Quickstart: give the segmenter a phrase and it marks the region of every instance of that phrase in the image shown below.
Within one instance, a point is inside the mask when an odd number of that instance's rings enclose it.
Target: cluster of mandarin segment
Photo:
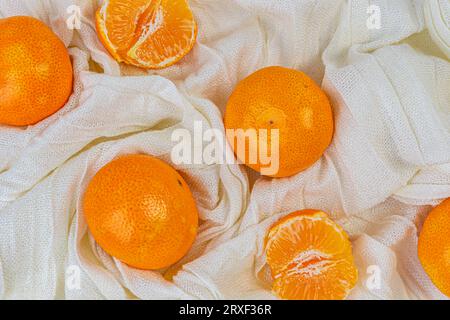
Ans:
[[[186,0],[106,0],[98,10],[96,16],[96,24],[99,37],[106,48],[116,60],[139,67],[151,69],[159,69],[167,67],[177,62],[187,54],[193,47],[196,41],[197,31],[197,25],[192,12]]]
[[[273,292],[283,299],[310,300],[335,300],[344,299],[357,282],[358,274],[353,258],[351,242],[343,229],[329,218],[326,213],[315,210],[305,210],[292,213],[281,219],[270,228],[266,237],[266,250],[267,262],[271,270],[274,281],[273,286]]]

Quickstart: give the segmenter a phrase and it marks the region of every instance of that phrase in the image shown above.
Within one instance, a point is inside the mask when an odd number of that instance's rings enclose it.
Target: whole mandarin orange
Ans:
[[[72,92],[73,80],[73,74],[71,61],[67,49],[58,37],[43,23],[35,18],[23,16],[0,19],[0,124],[19,126],[32,125],[51,115],[64,106]]]
[[[252,74],[239,83],[232,94],[226,107],[224,122],[229,140],[239,159],[248,166],[260,173],[266,164],[261,159],[261,145],[270,152],[273,146],[272,142],[271,129],[278,129],[279,134],[278,138],[279,152],[274,154],[269,152],[270,157],[277,156],[279,160],[279,169],[277,173],[265,175],[276,177],[286,177],[294,175],[308,168],[318,160],[332,141],[334,123],[332,109],[328,97],[315,82],[302,72],[282,67],[266,67]],[[238,130],[242,129],[245,133],[250,129],[258,131],[256,140],[251,134],[246,135],[245,152],[237,152],[241,138],[237,134],[229,135],[228,129]],[[261,135],[261,129],[266,130],[268,134]]]
[[[110,255],[135,268],[153,270],[170,266],[182,258],[191,247],[196,237],[198,222],[198,211],[189,187],[179,173],[163,161],[148,155],[128,155],[117,158],[99,170],[89,184],[85,193],[83,201],[84,214],[89,228],[96,242]]]

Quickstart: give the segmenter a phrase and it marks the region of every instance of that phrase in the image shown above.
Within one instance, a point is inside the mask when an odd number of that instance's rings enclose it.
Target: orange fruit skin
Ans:
[[[334,130],[334,123],[332,109],[328,97],[308,76],[299,71],[277,66],[262,69],[250,75],[238,84],[227,103],[224,120],[226,129],[257,129],[279,129],[279,173],[268,175],[272,177],[288,177],[296,174],[308,168],[316,162],[322,155],[331,142]],[[251,168],[259,172],[263,166],[259,160],[255,163],[251,163],[249,156],[250,148],[247,143],[245,156],[237,154],[238,159]],[[228,138],[236,154],[237,139]],[[271,150],[271,140],[270,137],[267,141],[267,150]]]
[[[267,262],[271,270],[274,281],[272,287],[274,294],[283,299],[296,300],[339,300],[344,299],[356,284],[358,277],[357,269],[354,263],[351,244],[345,231],[330,219],[326,213],[318,210],[303,210],[292,213],[281,219],[270,228],[266,236],[265,243]]]
[[[449,198],[433,209],[425,220],[424,224],[419,236],[418,245],[418,255],[424,269],[432,281],[441,292],[450,298],[450,198]]]
[[[67,50],[62,41],[43,23],[35,18],[23,16],[16,16],[0,20],[0,123],[13,126],[23,126],[35,124],[51,115],[64,106],[72,93],[73,81],[73,74],[71,61]]]
[[[147,155],[128,155],[117,158],[99,170],[87,187],[83,201],[84,215],[92,235],[97,242],[108,254],[133,267],[141,269],[152,270],[168,267],[182,258],[191,247],[196,237],[198,224],[198,211],[194,200],[189,188],[184,180],[177,171],[161,160]]]
[[[117,61],[147,69],[162,69],[173,65],[178,62],[192,50],[196,42],[198,31],[198,27],[187,0],[105,0],[96,13],[96,26],[98,37],[106,49]],[[153,32],[142,41],[142,37],[148,30],[150,25],[155,27]]]

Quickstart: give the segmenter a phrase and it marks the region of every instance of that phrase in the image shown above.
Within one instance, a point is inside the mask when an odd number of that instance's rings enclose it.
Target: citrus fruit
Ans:
[[[228,138],[239,160],[262,174],[274,177],[284,177],[291,176],[308,168],[318,160],[331,142],[334,129],[334,124],[332,110],[327,96],[308,76],[299,71],[281,67],[267,67],[252,74],[239,83],[232,94],[226,107],[224,120]],[[263,171],[267,163],[262,160],[261,155],[265,154],[261,147],[265,148],[271,157],[277,157],[280,166],[276,172],[265,174]],[[239,141],[243,136],[238,134],[228,135],[231,129],[234,133],[256,131],[256,137],[249,134],[245,140],[244,152],[239,152]],[[272,148],[275,146],[271,134],[271,129],[278,129],[278,148]],[[272,149],[278,149],[278,152],[271,152]],[[266,129],[267,134],[261,134]]]
[[[419,236],[418,247],[418,255],[424,269],[438,289],[444,294],[450,297],[450,210],[450,197],[431,211],[425,221]]]
[[[192,12],[186,0],[105,0],[97,12],[96,17],[97,32],[101,41],[113,57],[118,61],[149,69],[158,69],[167,67],[177,62],[187,54],[193,47],[196,41],[197,31],[197,25]]]
[[[99,170],[89,184],[84,195],[83,205],[85,217],[90,230],[97,243],[109,254],[130,266],[141,269],[159,269],[172,265],[184,256],[191,247],[196,236],[198,221],[198,212],[192,195],[188,186],[179,173],[163,161],[148,155],[128,155],[117,158]]]
[[[71,61],[67,49],[58,37],[43,23],[35,18],[22,16],[9,17],[11,18],[0,19],[0,123],[5,125],[22,126],[35,124],[56,112],[65,104],[72,92],[73,75]]]
[[[267,262],[271,270],[274,281],[272,289],[274,293],[282,299],[299,300],[333,300],[344,299],[357,282],[358,276],[353,257],[351,244],[345,231],[330,219],[326,213],[315,210],[305,210],[292,213],[280,220],[271,227],[266,237],[266,250]]]

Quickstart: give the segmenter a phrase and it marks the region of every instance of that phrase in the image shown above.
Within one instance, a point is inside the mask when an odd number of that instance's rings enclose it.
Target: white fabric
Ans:
[[[32,15],[46,22],[70,48],[75,70],[75,91],[66,107],[55,115],[35,126],[23,129],[0,127],[0,298],[46,298],[91,299],[114,298],[173,299],[274,298],[270,291],[270,277],[264,261],[263,241],[267,228],[280,217],[296,209],[317,208],[328,212],[350,233],[360,277],[350,299],[445,299],[422,270],[416,252],[418,230],[431,207],[450,195],[450,47],[448,42],[450,2],[444,0],[227,0],[190,0],[199,26],[199,40],[193,51],[180,63],[165,70],[148,72],[118,64],[106,53],[96,37],[93,15],[99,1],[77,0],[0,0],[0,16]],[[97,170],[119,154],[140,152],[152,154],[170,162],[171,132],[176,128],[193,129],[193,122],[200,119],[206,128],[223,129],[221,112],[237,81],[266,65],[281,65],[302,70],[321,84],[333,102],[336,124],[334,140],[322,159],[307,171],[289,179],[259,178],[251,189],[245,169],[236,165],[205,165],[177,166],[192,188],[200,211],[202,222],[198,239],[188,255],[179,265],[185,264],[172,283],[164,280],[160,272],[140,271],[130,268],[105,254],[89,236],[80,203],[85,187]],[[81,30],[70,31],[65,24],[72,3],[82,8]],[[368,29],[369,5],[380,7],[381,29]],[[74,266],[80,268],[80,288],[67,285],[66,276]],[[375,288],[368,286],[373,265],[380,270],[381,284]]]

